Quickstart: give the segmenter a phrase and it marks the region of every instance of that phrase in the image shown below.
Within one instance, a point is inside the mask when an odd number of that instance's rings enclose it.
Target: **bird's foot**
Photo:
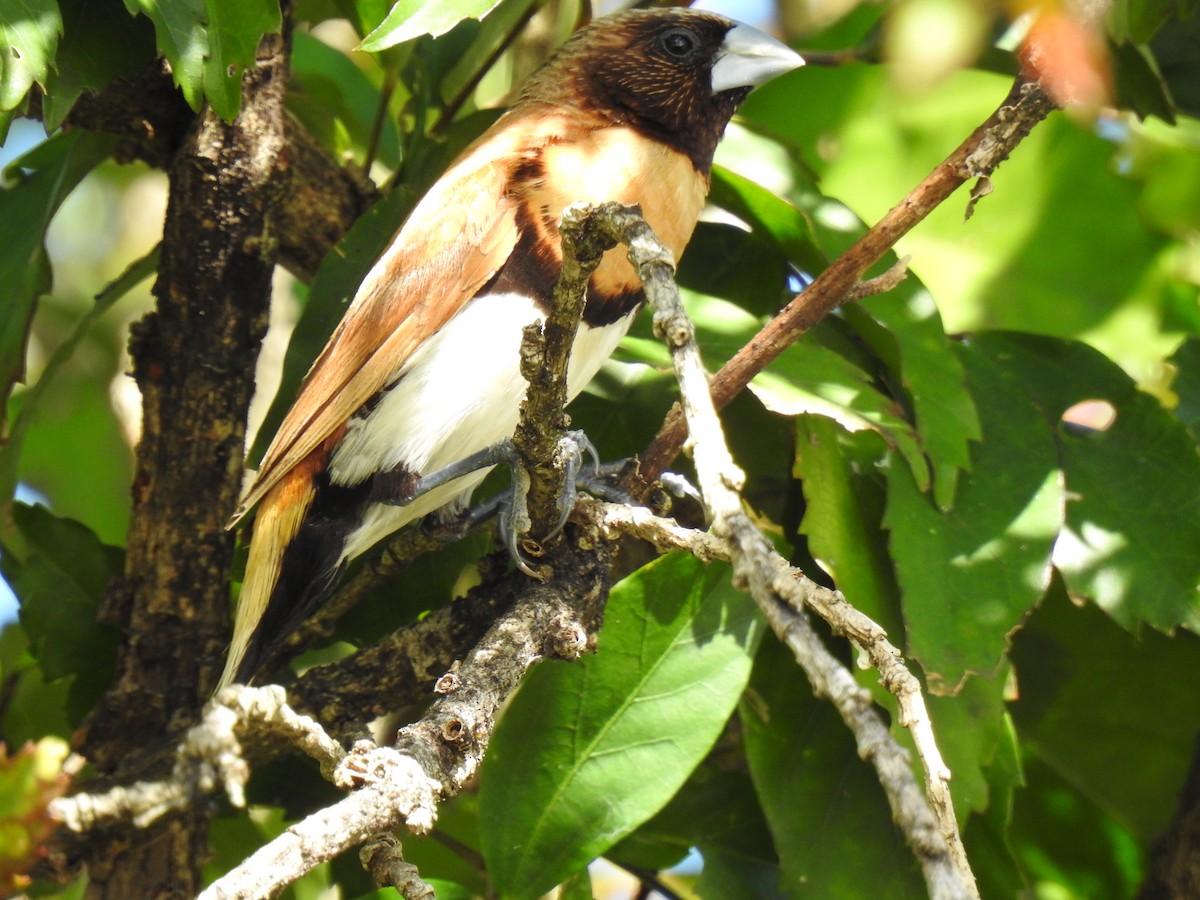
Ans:
[[[532,528],[526,498],[529,485],[529,476],[512,441],[506,439],[437,470],[418,477],[406,472],[376,474],[372,492],[373,501],[396,505],[406,505],[433,490],[471,473],[500,464],[506,465],[511,473],[513,487],[467,511],[462,521],[467,530],[496,514],[500,535],[514,562],[521,571],[533,577],[539,577],[521,550],[523,538]],[[554,456],[554,465],[562,468],[564,475],[563,491],[557,499],[558,519],[543,540],[549,540],[561,532],[573,508],[580,487],[595,495],[610,498],[615,490],[604,483],[594,446],[582,431],[567,431],[559,440]],[[538,546],[538,541],[524,541],[526,548],[532,550]],[[590,457],[591,465],[585,466],[585,457]]]

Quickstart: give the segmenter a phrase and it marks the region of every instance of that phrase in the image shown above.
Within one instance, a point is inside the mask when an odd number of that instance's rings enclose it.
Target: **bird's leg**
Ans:
[[[417,476],[406,470],[375,474],[372,486],[372,501],[393,505],[407,505],[428,492],[478,470],[501,464],[510,468],[514,487],[468,511],[466,520],[470,527],[497,513],[500,534],[515,564],[526,574],[537,576],[522,554],[519,545],[520,537],[530,529],[525,497],[529,479],[511,439],[506,439],[425,475]],[[554,462],[564,468],[564,489],[558,500],[559,519],[543,540],[550,540],[562,530],[574,506],[579,485],[598,496],[613,497],[614,490],[600,480],[600,466],[595,448],[582,431],[568,431],[559,440]],[[585,453],[592,458],[591,473],[582,471]]]

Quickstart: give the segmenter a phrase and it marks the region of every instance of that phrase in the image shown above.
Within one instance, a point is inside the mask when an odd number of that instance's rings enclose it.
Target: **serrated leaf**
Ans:
[[[130,13],[142,12],[154,23],[158,47],[171,64],[173,77],[191,107],[197,111],[206,100],[218,115],[231,121],[240,108],[242,71],[254,61],[259,43],[264,35],[278,31],[281,20],[277,0],[124,0]]]
[[[131,19],[121,11],[120,0],[62,0],[63,35],[55,57],[55,65],[48,74],[42,104],[42,119],[47,131],[52,132],[58,128],[76,101],[84,91],[98,92],[117,77],[134,75],[144,69],[155,57],[153,30],[146,19]]]
[[[1120,42],[1112,46],[1112,54],[1118,103],[1121,108],[1133,110],[1142,119],[1155,114],[1169,124],[1175,125],[1174,104],[1164,82],[1152,63],[1148,51],[1130,42]]]
[[[1003,364],[969,345],[961,352],[971,387],[980,399],[983,439],[973,455],[971,472],[963,474],[954,508],[943,513],[918,489],[905,467],[894,465],[887,469],[889,494],[884,526],[891,532],[891,550],[903,596],[903,606],[910,653],[920,660],[933,691],[952,690],[971,672],[993,673],[1001,662],[1010,632],[1039,600],[1049,583],[1051,552],[1063,521],[1065,500],[1058,455],[1042,413],[1026,392],[1026,384],[1011,364]]]
[[[480,807],[483,850],[493,882],[502,897],[538,896],[604,851],[662,808],[711,748],[737,702],[749,674],[752,654],[761,630],[751,600],[731,587],[726,566],[704,567],[690,557],[677,554],[661,558],[620,583],[609,600],[597,655],[573,664],[547,663],[532,671],[496,729],[481,776]]]
[[[359,48],[370,53],[380,51],[423,35],[438,36],[447,32],[463,19],[482,19],[500,4],[500,0],[441,0],[437,3],[430,3],[425,0],[398,0],[382,23],[363,40]]]
[[[790,896],[847,900],[923,898],[928,895],[912,854],[892,821],[891,812],[872,768],[859,757],[849,731],[829,703],[815,698],[788,651],[774,639],[763,642],[747,695],[740,709],[747,760],[781,860],[783,887]]]
[[[63,26],[57,0],[15,0],[0,6],[0,110],[12,111],[22,102],[33,84],[44,84],[53,63]]]
[[[1200,553],[1200,459],[1192,435],[1151,396],[1141,391],[1117,365],[1087,345],[1025,335],[997,334],[982,336],[975,343],[1020,380],[1041,405],[1058,441],[1067,494],[1066,525],[1055,546],[1053,560],[1073,595],[1090,598],[1125,628],[1135,630],[1143,623],[1168,632],[1181,625],[1200,632]],[[1062,414],[1072,405],[1089,399],[1111,404],[1116,420],[1103,432],[1070,431],[1060,425]]]
[[[0,284],[5,285],[6,301],[0,305],[0,400],[6,404],[14,382],[22,379],[27,335],[38,295],[50,289],[50,268],[44,245],[45,233],[61,203],[87,174],[112,151],[116,139],[91,133],[74,132],[53,136],[9,168],[10,173],[30,169],[26,174],[18,174],[14,183],[0,191]]]
[[[869,375],[845,357],[811,340],[803,339],[788,348],[751,382],[750,389],[768,409],[783,415],[817,414],[835,420],[847,431],[854,432],[870,429],[876,432],[904,458],[918,483],[927,489],[929,482],[929,467],[914,427],[903,417],[903,410],[896,401],[880,392],[874,385]]]
[[[862,310],[882,325],[895,340],[899,356],[895,369],[911,398],[918,433],[932,469],[934,502],[943,510],[953,505],[960,472],[970,465],[970,444],[980,437],[980,415],[966,383],[966,377],[954,342],[947,338],[936,306],[929,292],[911,279],[889,293],[867,299],[861,305]]]

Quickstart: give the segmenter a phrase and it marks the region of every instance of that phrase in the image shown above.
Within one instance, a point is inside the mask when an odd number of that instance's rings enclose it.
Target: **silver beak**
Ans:
[[[727,34],[722,44],[721,54],[712,70],[712,91],[716,93],[740,87],[756,87],[782,74],[804,65],[803,58],[780,41],[748,25],[737,23]]]

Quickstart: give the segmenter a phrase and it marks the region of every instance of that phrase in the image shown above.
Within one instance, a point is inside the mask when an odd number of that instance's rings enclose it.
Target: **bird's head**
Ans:
[[[736,107],[754,87],[804,64],[802,58],[787,46],[754,28],[713,13],[670,8],[632,11],[598,19],[575,33],[528,85],[522,99],[574,104],[623,124],[629,124],[689,154],[701,170],[708,170],[716,144]]]

